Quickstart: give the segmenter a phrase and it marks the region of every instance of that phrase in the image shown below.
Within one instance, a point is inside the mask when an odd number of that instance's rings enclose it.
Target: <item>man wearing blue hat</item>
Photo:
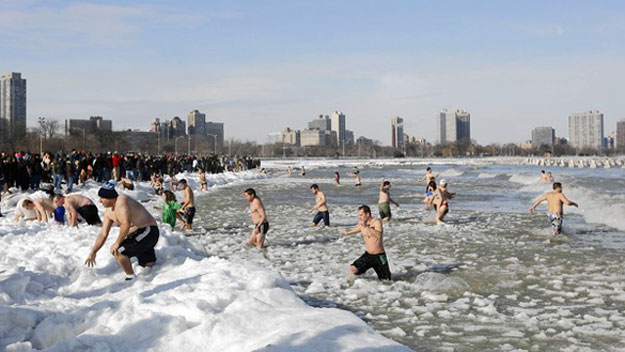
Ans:
[[[120,226],[120,231],[116,240],[110,248],[110,252],[116,259],[126,276],[126,280],[130,280],[135,277],[130,260],[131,257],[137,257],[139,265],[151,267],[155,264],[156,258],[154,249],[159,237],[159,231],[155,220],[152,216],[140,203],[125,195],[118,195],[115,189],[116,182],[110,181],[99,189],[98,195],[101,203],[106,209],[103,219],[103,226],[85,263],[89,267],[94,267],[96,254],[104,244],[113,224]]]

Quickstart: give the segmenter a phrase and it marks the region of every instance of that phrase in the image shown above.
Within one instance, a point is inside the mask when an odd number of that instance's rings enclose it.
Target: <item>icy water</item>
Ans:
[[[449,189],[458,196],[451,201],[447,225],[434,225],[432,211],[425,210],[422,201],[424,186],[416,180],[424,174],[425,165],[360,165],[363,186],[354,188],[349,166],[311,167],[304,178],[297,173],[287,177],[282,170],[273,170],[273,178],[215,189],[198,199],[197,240],[210,254],[238,261],[247,261],[280,272],[304,300],[316,307],[337,307],[354,312],[381,333],[418,351],[481,351],[485,350],[546,351],[621,351],[625,349],[625,169],[549,169],[562,184],[568,198],[579,203],[580,209],[566,207],[564,235],[551,239],[545,204],[532,216],[528,210],[534,200],[551,187],[537,182],[540,167],[462,163],[454,165],[445,164],[433,165],[434,171],[450,182]],[[378,186],[382,176],[392,182],[391,195],[402,207],[393,207],[394,221],[384,225],[384,241],[393,277],[392,282],[377,282],[373,269],[353,282],[348,282],[347,267],[365,251],[361,235],[341,236],[339,230],[357,224],[357,205],[369,204],[377,217]],[[270,224],[267,249],[259,250],[243,246],[251,229],[247,203],[240,193],[246,187],[255,187],[266,207]],[[327,195],[331,214],[331,227],[309,228],[312,215],[306,213],[315,201],[308,187],[316,182]],[[334,185],[333,174],[336,169],[342,174],[342,185]]]

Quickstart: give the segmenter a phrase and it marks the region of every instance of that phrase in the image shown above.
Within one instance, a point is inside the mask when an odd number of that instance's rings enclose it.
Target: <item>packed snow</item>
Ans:
[[[0,219],[0,348],[9,351],[47,350],[54,351],[87,350],[102,351],[171,350],[242,351],[410,351],[410,349],[381,335],[352,313],[334,308],[314,308],[304,303],[280,274],[249,263],[235,262],[207,253],[205,249],[166,225],[160,225],[160,238],[156,247],[157,265],[149,269],[140,268],[133,260],[137,278],[126,282],[117,263],[107,251],[107,244],[98,252],[96,268],[90,269],[83,264],[101,228],[85,225],[75,228],[32,222],[13,223],[10,207],[16,203],[18,196],[3,199],[2,210],[6,217]],[[208,186],[213,187],[262,179],[268,176],[250,171],[236,174],[207,175]],[[122,191],[143,202],[147,209],[156,214],[153,205],[161,204],[147,184],[141,184],[133,191]],[[74,187],[78,192],[96,200],[97,185],[90,183],[84,188]],[[194,189],[200,189],[197,175],[177,175],[186,178]],[[106,243],[111,244],[119,229],[114,228]],[[401,335],[401,328],[392,333]]]

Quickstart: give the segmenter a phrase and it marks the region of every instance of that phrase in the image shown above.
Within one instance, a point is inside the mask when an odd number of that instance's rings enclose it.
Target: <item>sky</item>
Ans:
[[[605,135],[615,130],[617,121],[625,118],[622,90],[625,74],[625,1],[366,1],[160,1],[70,1],[0,0],[0,73],[20,72],[27,81],[28,126],[36,126],[38,117],[85,119],[96,114],[113,121],[113,129],[138,128],[146,131],[153,118],[170,119],[177,115],[185,120],[189,111],[196,109],[206,114],[207,121],[225,122],[226,138],[265,142],[268,133],[289,127],[300,130],[320,114],[328,115],[337,110],[346,114],[347,127],[356,134],[390,144],[390,118],[396,116],[403,117],[405,134],[436,141],[435,117],[440,109],[463,109],[471,113],[471,135],[480,144],[520,142],[530,139],[533,127],[554,126],[557,136],[568,137],[567,119],[571,113],[597,109],[604,113]]]

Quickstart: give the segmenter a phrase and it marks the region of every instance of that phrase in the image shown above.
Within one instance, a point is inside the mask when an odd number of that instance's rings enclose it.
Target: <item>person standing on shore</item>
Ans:
[[[316,204],[308,211],[311,213],[317,210],[317,213],[313,219],[311,226],[317,226],[319,222],[323,219],[325,227],[330,226],[329,210],[327,206],[327,201],[324,192],[320,191],[317,184],[313,184],[310,188],[312,192],[315,196]]]
[[[340,231],[344,235],[348,235],[361,233],[365,243],[366,252],[350,265],[349,270],[352,275],[363,275],[368,269],[373,268],[377,275],[379,280],[391,280],[391,273],[389,268],[387,256],[386,256],[383,243],[383,226],[381,221],[372,217],[370,208],[366,205],[361,205],[358,209],[358,213],[359,221],[357,226],[349,230],[344,229]]]
[[[256,191],[252,188],[248,188],[243,193],[244,196],[249,203],[251,217],[254,225],[254,229],[251,232],[248,242],[249,245],[255,246],[258,248],[262,248],[269,228],[266,212],[263,204],[260,198],[256,195]]]
[[[533,214],[537,206],[541,203],[546,200],[548,204],[548,218],[552,227],[552,235],[555,236],[562,232],[563,216],[563,204],[578,207],[578,204],[569,200],[562,192],[562,186],[560,182],[555,182],[553,185],[553,191],[543,195],[534,203],[530,209],[530,213]]]

